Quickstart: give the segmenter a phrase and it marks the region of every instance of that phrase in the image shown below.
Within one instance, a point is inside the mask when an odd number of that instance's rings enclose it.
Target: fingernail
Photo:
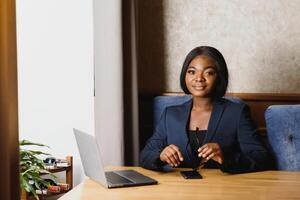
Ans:
[[[180,158],[180,161],[183,161],[183,158]]]

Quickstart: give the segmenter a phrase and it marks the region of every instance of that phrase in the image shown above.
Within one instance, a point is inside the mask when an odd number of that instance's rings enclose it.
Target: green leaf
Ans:
[[[21,140],[20,142],[20,146],[30,145],[41,146],[47,147],[50,148],[49,146],[39,143],[37,143],[31,142],[27,140]]]
[[[33,154],[31,155],[51,155],[51,154],[40,151],[27,150],[31,153]]]
[[[35,180],[37,181],[34,181],[34,183],[35,187],[39,190],[42,190],[40,186],[39,181]]]
[[[44,186],[48,188],[48,187],[52,185],[47,181],[43,179],[39,179],[39,183],[40,183]]]
[[[44,153],[40,151],[25,150],[22,149],[21,152],[20,156],[21,155],[23,157],[28,158],[32,158],[32,157],[38,160],[41,160],[34,155],[37,155],[42,154],[49,155],[51,154],[45,153]],[[42,153],[35,153],[37,152],[41,152]]]
[[[57,177],[53,174],[45,169],[45,164],[42,159],[41,159],[37,156],[44,155],[51,155],[42,151],[33,150],[25,149],[20,149],[20,187],[22,188],[33,195],[36,199],[40,199],[36,193],[36,189],[40,189],[40,191],[43,187],[47,187],[50,186],[50,183],[46,181],[42,178],[42,174],[46,174],[56,179]],[[38,143],[34,143],[27,140],[23,140],[21,141],[20,142],[20,146],[31,145],[46,147],[50,147],[49,146],[42,144]]]
[[[29,185],[29,180],[26,180],[21,178],[20,181],[21,179],[21,187],[26,190],[26,191],[30,193],[37,199],[38,199],[38,197],[36,193],[35,189],[30,183]]]
[[[20,175],[20,186],[21,188],[26,190],[28,192],[31,190],[27,188],[27,183],[26,185],[27,181],[24,177]]]
[[[20,160],[19,164],[22,165],[20,166],[26,165],[31,163],[30,160]]]
[[[55,179],[58,178],[56,175],[46,170],[44,170],[42,171],[43,175],[48,175]]]

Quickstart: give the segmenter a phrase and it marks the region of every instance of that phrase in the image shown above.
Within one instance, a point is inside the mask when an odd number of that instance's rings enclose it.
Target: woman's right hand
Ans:
[[[167,163],[173,167],[175,166],[175,167],[179,166],[180,162],[184,161],[183,160],[183,157],[179,149],[176,145],[174,145],[172,144],[164,148],[160,155],[160,160]]]

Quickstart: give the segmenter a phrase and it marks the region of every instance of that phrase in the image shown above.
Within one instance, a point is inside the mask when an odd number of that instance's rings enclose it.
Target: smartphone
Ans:
[[[182,171],[180,172],[182,176],[186,179],[201,179],[203,178],[199,172],[195,170],[190,170],[192,171]]]

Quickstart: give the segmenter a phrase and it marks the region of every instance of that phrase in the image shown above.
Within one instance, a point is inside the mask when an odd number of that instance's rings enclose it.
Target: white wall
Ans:
[[[20,139],[26,139],[46,144],[51,147],[50,151],[54,156],[63,157],[67,155],[74,155],[74,183],[78,184],[83,177],[83,173],[75,140],[72,130],[73,127],[92,133],[94,132],[93,73],[93,23],[92,0],[17,0],[17,25],[18,59],[19,121],[19,131]]]
[[[107,1],[99,0],[94,0],[94,35],[95,71],[95,120],[96,138],[102,154],[101,157],[103,161],[104,165],[122,165],[124,162],[123,153],[124,155],[123,134],[123,90],[122,65],[123,61],[122,52],[122,41],[121,0],[111,0]]]

